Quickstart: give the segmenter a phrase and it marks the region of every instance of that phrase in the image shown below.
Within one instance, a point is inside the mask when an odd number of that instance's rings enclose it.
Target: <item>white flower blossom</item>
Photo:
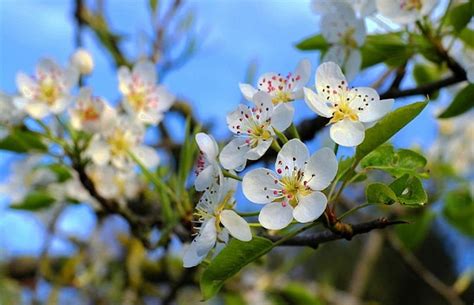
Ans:
[[[380,100],[377,92],[373,88],[363,87],[349,88],[346,79],[338,65],[332,62],[328,62],[319,66],[316,72],[316,84],[317,94],[308,88],[305,88],[305,101],[310,108],[319,115],[324,117],[331,118],[330,136],[334,142],[343,146],[357,146],[364,140],[365,134],[365,125],[362,123],[369,123],[380,119],[391,109],[394,101],[394,99]]]
[[[300,61],[293,73],[289,73],[285,76],[283,76],[279,73],[272,72],[266,73],[259,77],[256,88],[249,84],[240,83],[239,86],[243,95],[248,101],[252,101],[255,93],[261,91],[268,93],[272,97],[272,101],[275,105],[292,101],[303,98],[303,88],[309,80],[311,71],[311,63],[306,59],[301,61]]]
[[[86,152],[91,158],[96,165],[104,166],[110,163],[114,166],[120,169],[128,169],[134,164],[132,159],[130,153],[134,154],[144,165],[149,168],[157,166],[159,162],[159,158],[157,152],[152,148],[143,144],[144,134],[144,127],[128,116],[119,116],[114,122],[112,126],[99,134],[95,134]]]
[[[268,150],[274,138],[274,129],[281,131],[286,130],[292,122],[294,110],[293,108],[284,103],[275,106],[273,105],[271,96],[264,92],[260,91],[253,95],[253,107],[249,107],[241,104],[238,109],[231,113],[227,117],[227,123],[229,128],[236,136],[233,140],[224,147],[219,155],[219,159],[223,167],[227,169],[231,169],[242,170],[246,163],[246,160],[257,160]]]
[[[49,59],[42,59],[37,66],[35,76],[31,77],[23,73],[18,73],[16,81],[21,96],[15,98],[14,103],[17,108],[26,112],[34,118],[41,119],[52,113],[57,114],[63,112],[71,101],[70,90],[78,83],[78,72],[76,68],[70,67],[63,69],[53,61]]]
[[[19,125],[23,119],[24,119],[25,115],[23,111],[17,109],[13,104],[13,98],[10,96],[0,91],[0,139],[4,138],[8,133],[7,128],[14,126]]]
[[[376,4],[378,12],[385,17],[398,24],[403,25],[411,24],[422,17],[428,15],[434,8],[438,1],[436,0],[376,0]]]
[[[307,223],[313,221],[323,214],[327,203],[327,197],[320,191],[329,186],[336,174],[338,166],[335,154],[328,148],[322,148],[310,157],[307,147],[299,139],[292,139],[286,143],[278,154],[275,165],[276,172],[263,168],[252,170],[243,177],[242,185],[244,194],[252,203],[265,204],[259,215],[259,221],[264,228],[275,230],[282,229],[289,225],[293,219],[301,223]]]
[[[88,50],[82,48],[78,48],[73,54],[70,59],[70,61],[71,65],[75,66],[80,73],[84,75],[89,75],[87,74],[93,73],[92,72],[94,68],[94,62],[92,56]]]
[[[336,63],[342,67],[349,80],[352,80],[360,70],[362,59],[361,53],[359,49],[365,41],[366,35],[365,23],[363,19],[358,19],[351,5],[345,2],[340,1],[332,4],[333,10],[323,15],[321,19],[321,33],[326,40],[331,46],[324,56],[322,61],[327,62],[331,61]]]
[[[197,191],[203,191],[217,181],[221,180],[223,176],[222,171],[217,159],[218,158],[219,150],[217,143],[213,137],[204,133],[198,133],[195,138],[199,148],[200,152],[197,163],[196,168],[196,172],[197,176],[195,182],[195,187]]]
[[[204,193],[196,207],[195,215],[198,217],[197,223],[201,225],[196,229],[199,229],[199,233],[185,251],[183,259],[183,264],[186,268],[195,266],[203,260],[215,246],[217,251],[221,250],[228,240],[229,233],[233,237],[242,241],[250,241],[252,238],[251,230],[247,222],[233,210],[235,203],[233,195],[237,186],[237,181],[227,178],[223,178],[221,185],[215,184],[208,188]]]
[[[90,88],[81,88],[81,89],[75,103],[74,107],[69,110],[72,128],[85,131],[92,133],[96,133],[104,130],[110,126],[116,117],[115,110],[106,103],[104,99],[93,96]]]
[[[135,65],[131,71],[126,67],[121,67],[118,72],[119,88],[124,97],[123,102],[124,107],[131,115],[135,116],[144,123],[149,124],[158,124],[163,118],[164,112],[168,110],[175,101],[175,97],[162,85],[157,85],[157,77],[155,67],[153,63],[149,61],[140,61]]]

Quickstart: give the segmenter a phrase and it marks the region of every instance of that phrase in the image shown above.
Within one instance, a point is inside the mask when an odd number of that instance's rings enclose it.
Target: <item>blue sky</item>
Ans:
[[[293,1],[209,0],[189,2],[186,7],[195,11],[198,27],[204,39],[197,53],[182,67],[169,73],[163,82],[176,94],[190,102],[198,117],[215,125],[214,133],[219,139],[229,135],[225,125],[225,114],[233,109],[242,98],[237,84],[243,81],[249,63],[255,60],[258,64],[258,74],[270,71],[286,73],[293,70],[300,59],[309,58],[315,71],[319,56],[315,53],[302,53],[293,47],[296,42],[318,31],[318,19],[310,10],[308,1]],[[8,93],[15,93],[15,74],[20,70],[31,73],[40,56],[51,57],[64,64],[74,49],[74,26],[71,19],[73,1],[51,0],[2,0],[0,6],[0,89]],[[27,213],[0,211],[0,254],[29,253],[36,253],[41,245],[42,232],[40,224]],[[138,37],[149,31],[149,18],[146,8],[148,1],[124,0],[120,1],[107,1],[106,11],[114,29],[130,37]],[[93,87],[96,94],[106,97],[109,101],[116,101],[118,97],[116,76],[110,60],[96,44],[89,32],[84,34],[84,44],[93,54],[96,66],[94,73],[86,82]],[[431,115],[435,105],[429,108],[406,129],[396,136],[395,143],[407,147],[418,146],[429,147],[436,135],[436,125]],[[88,207],[69,207],[59,226],[63,230],[85,236],[89,233],[88,227],[76,221],[70,221],[71,217],[92,224],[93,220]],[[302,101],[296,104],[296,121],[313,116]],[[375,73],[360,74],[355,84],[367,85],[373,82]],[[126,44],[130,54],[136,54],[140,39],[133,39]],[[0,169],[5,169],[10,159],[7,154],[0,154]],[[58,242],[54,248],[59,252],[69,250]],[[15,236],[4,234],[13,226],[17,232]]]

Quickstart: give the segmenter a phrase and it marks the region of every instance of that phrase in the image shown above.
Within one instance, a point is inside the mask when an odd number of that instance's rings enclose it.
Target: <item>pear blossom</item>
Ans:
[[[307,223],[313,221],[323,214],[327,203],[327,198],[321,191],[327,188],[337,173],[338,165],[336,157],[332,150],[328,148],[323,148],[319,150],[310,157],[307,147],[299,139],[292,139],[285,144],[277,155],[275,166],[275,172],[265,168],[254,169],[245,175],[242,182],[243,193],[252,203],[265,204],[259,215],[259,222],[264,228],[275,230],[283,229],[291,223],[293,219],[301,223]]]
[[[89,75],[87,74],[93,73],[92,72],[94,68],[94,62],[92,56],[89,51],[83,48],[78,48],[73,54],[70,59],[70,61],[71,65],[75,66],[80,73],[84,75]]]
[[[154,64],[149,61],[140,61],[135,65],[131,71],[126,67],[121,67],[118,72],[119,88],[124,97],[123,102],[124,107],[129,114],[137,117],[142,122],[148,124],[157,124],[162,120],[164,112],[168,110],[175,101],[175,97],[162,85],[157,85],[157,76]]]
[[[346,3],[351,5],[354,10],[357,14],[359,18],[367,17],[375,13],[377,9],[376,5],[375,0],[333,0],[329,1],[325,0],[313,0],[311,4],[312,11],[317,14],[324,14],[331,13],[337,10],[338,6],[333,4],[338,3]]]
[[[398,24],[402,25],[406,25],[414,22],[424,16],[428,15],[434,8],[438,1],[436,0],[376,0],[376,4],[378,12],[383,16]]]
[[[42,59],[36,67],[36,72],[35,76],[29,76],[23,73],[18,73],[16,80],[18,89],[21,95],[14,99],[14,103],[17,108],[26,112],[34,118],[41,119],[52,113],[57,114],[63,112],[71,101],[70,90],[78,83],[78,72],[76,68],[72,66],[64,69],[50,59]]]
[[[285,76],[283,76],[279,73],[271,72],[266,73],[259,77],[256,88],[249,84],[240,83],[239,86],[243,95],[248,101],[252,101],[253,97],[256,92],[261,91],[268,93],[272,98],[272,102],[276,105],[280,103],[284,103],[294,101],[294,100],[303,98],[303,88],[310,79],[311,64],[309,60],[305,59],[300,61],[293,73],[289,73]]]
[[[361,53],[359,49],[365,41],[366,35],[365,23],[363,19],[358,19],[351,5],[345,2],[338,1],[332,4],[333,10],[323,15],[321,21],[321,34],[331,46],[324,56],[322,61],[325,62],[331,61],[335,62],[341,66],[345,72],[349,80],[353,79],[360,70],[362,59]]]
[[[183,264],[186,268],[198,265],[208,254],[215,246],[218,252],[227,242],[230,235],[235,238],[242,241],[250,241],[252,238],[251,230],[247,222],[233,210],[235,203],[233,195],[237,185],[235,180],[228,178],[223,178],[220,185],[214,184],[206,190],[196,206],[195,215],[198,217],[197,222],[201,225],[197,228],[199,232],[192,242],[185,251],[183,259]]]
[[[224,168],[229,169],[242,170],[246,163],[246,160],[257,160],[266,152],[271,145],[275,135],[274,130],[284,131],[289,127],[293,119],[294,109],[286,104],[273,105],[271,96],[263,91],[256,92],[252,99],[253,107],[249,107],[241,104],[238,108],[227,116],[227,123],[230,130],[236,135],[233,140],[224,147],[219,156],[219,160]]]
[[[317,94],[308,88],[305,88],[305,101],[310,108],[319,115],[324,117],[331,118],[330,136],[335,143],[344,146],[357,146],[364,140],[365,134],[365,123],[377,121],[391,110],[394,99],[380,100],[377,92],[373,88],[363,87],[349,88],[347,81],[338,65],[332,62],[320,64],[316,72],[316,84]]]
[[[128,116],[119,116],[114,122],[112,126],[101,133],[94,135],[88,148],[86,153],[96,165],[103,166],[110,164],[120,169],[128,169],[134,164],[130,154],[131,153],[137,157],[143,165],[149,168],[157,166],[159,162],[159,158],[157,152],[152,148],[143,144],[144,136],[144,127]]]
[[[90,88],[81,88],[75,103],[74,108],[69,109],[72,127],[78,130],[94,133],[101,131],[109,127],[113,122],[116,116],[115,110],[106,103],[104,99],[93,96]]]
[[[195,187],[197,191],[203,191],[213,183],[221,180],[223,176],[222,171],[217,159],[219,153],[219,149],[215,139],[211,136],[204,133],[198,133],[195,137],[197,143],[200,150],[196,168],[196,172],[197,176],[195,182]]]

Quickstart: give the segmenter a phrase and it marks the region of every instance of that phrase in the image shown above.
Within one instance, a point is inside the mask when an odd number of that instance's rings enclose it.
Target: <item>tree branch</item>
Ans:
[[[350,234],[344,233],[346,234],[342,234],[329,230],[324,231],[316,233],[297,236],[286,241],[281,246],[307,246],[316,249],[320,244],[331,241],[341,239],[345,239],[350,240],[353,236],[361,234],[367,233],[375,229],[382,229],[392,225],[403,224],[408,222],[397,220],[389,220],[386,218],[380,218],[367,222],[352,225],[346,224],[352,228],[352,233]],[[277,241],[282,238],[274,236],[269,238],[273,241]]]

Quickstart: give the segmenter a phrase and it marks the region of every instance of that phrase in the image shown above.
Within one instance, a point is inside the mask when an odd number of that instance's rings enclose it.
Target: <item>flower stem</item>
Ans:
[[[274,128],[273,129],[274,131],[277,136],[283,144],[287,143],[288,142],[288,138],[281,132],[278,129]]]
[[[334,149],[334,153],[337,157],[338,150],[339,148],[339,144],[335,143]]]
[[[289,128],[289,131],[293,138],[301,139],[300,138],[300,136],[296,127],[294,124],[295,123],[292,123]]]
[[[223,171],[223,175],[226,177],[234,179],[240,181],[242,181],[242,178],[239,176],[228,171],[224,170]]]
[[[277,153],[281,150],[281,146],[279,144],[276,139],[274,139],[271,145],[271,146]]]
[[[258,216],[260,212],[261,211],[249,212],[238,212],[236,211],[238,215],[242,216],[243,217],[251,217]]]
[[[360,209],[362,209],[366,207],[374,205],[378,205],[378,203],[366,203],[357,206],[347,211],[338,217],[338,221],[339,221],[353,213]]]

